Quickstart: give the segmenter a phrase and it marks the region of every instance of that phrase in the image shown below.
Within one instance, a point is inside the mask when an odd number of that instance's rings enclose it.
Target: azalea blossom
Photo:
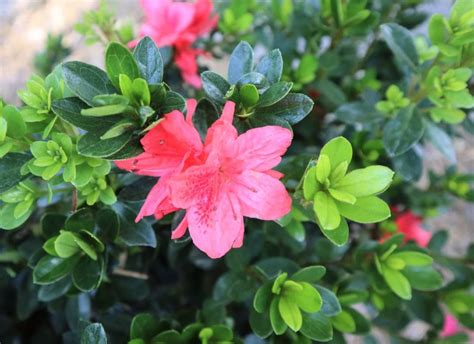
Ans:
[[[213,8],[213,4],[211,0],[197,0],[194,2],[181,2],[170,0],[140,0],[145,13],[145,21],[142,26],[140,32],[140,36],[149,36],[155,42],[158,47],[171,46],[175,49],[175,62],[179,69],[184,80],[189,84],[197,88],[201,87],[201,81],[198,75],[198,68],[196,60],[197,56],[206,54],[204,51],[193,48],[193,44],[199,37],[208,33],[217,25],[218,16],[212,14]],[[134,46],[137,42],[133,41],[130,46]]]
[[[276,220],[287,214],[291,208],[291,198],[280,180],[282,174],[272,169],[279,164],[292,139],[292,131],[278,126],[268,126],[252,129],[239,136],[237,130],[232,124],[235,104],[231,101],[225,104],[222,115],[209,129],[203,144],[191,121],[196,104],[195,100],[189,100],[186,120],[180,111],[174,111],[164,116],[163,120],[146,134],[141,141],[145,152],[135,158],[116,162],[118,167],[140,174],[161,177],[149,194],[136,220],[139,221],[143,216],[154,215],[158,219],[171,212],[184,208],[187,212],[181,223],[172,233],[173,240],[182,237],[188,228],[194,244],[212,258],[220,258],[233,247],[237,248],[243,244],[244,230],[243,216],[265,220]]]
[[[408,210],[404,212],[397,215],[395,221],[397,228],[397,232],[405,234],[404,239],[405,242],[410,241],[415,241],[419,246],[423,247],[427,246],[432,236],[431,232],[424,229],[422,225],[422,219],[418,216]]]
[[[428,244],[432,236],[432,233],[424,229],[422,225],[422,219],[409,210],[402,212],[397,212],[397,208],[392,208],[393,212],[396,214],[395,217],[396,233],[404,233],[404,242],[413,241],[417,243],[421,247],[427,247]],[[392,235],[389,233],[387,233],[383,236],[382,241],[386,239]]]

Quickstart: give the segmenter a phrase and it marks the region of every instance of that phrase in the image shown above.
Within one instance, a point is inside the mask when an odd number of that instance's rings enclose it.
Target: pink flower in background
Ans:
[[[291,198],[280,180],[283,175],[271,169],[279,164],[283,155],[291,143],[292,135],[290,130],[277,126],[268,126],[252,129],[239,136],[236,129],[232,124],[235,104],[229,101],[225,104],[222,115],[208,130],[204,145],[192,123],[195,101],[188,101],[188,110],[186,121],[180,112],[174,111],[168,115],[141,140],[145,152],[135,158],[116,162],[118,167],[140,174],[162,177],[151,190],[137,218],[153,214],[158,218],[179,209],[186,209],[186,215],[180,225],[172,232],[172,239],[177,239],[184,235],[188,227],[194,244],[212,258],[220,258],[233,247],[237,248],[243,244],[244,230],[243,216],[265,220],[276,220],[287,214],[291,209]]]
[[[459,326],[458,322],[456,318],[450,314],[445,314],[443,326],[443,328],[440,334],[441,337],[446,337],[454,335],[459,332]]]
[[[197,56],[204,55],[204,51],[192,48],[193,43],[201,36],[208,33],[216,26],[218,18],[217,15],[212,15],[213,5],[211,0],[197,0],[194,2],[179,2],[171,0],[140,0],[145,13],[145,21],[140,30],[140,36],[148,36],[154,40],[158,47],[171,46],[175,49],[175,61],[182,74],[183,79],[189,84],[197,88],[201,87],[201,82],[198,73],[198,68],[196,60]],[[132,42],[132,46],[136,44],[136,42]]]
[[[431,238],[432,234],[424,229],[422,226],[422,219],[418,216],[411,212],[412,211],[407,210],[407,211],[400,213],[396,216],[395,222],[397,227],[397,232],[405,234],[404,241],[415,241],[419,246],[423,247],[427,246]]]

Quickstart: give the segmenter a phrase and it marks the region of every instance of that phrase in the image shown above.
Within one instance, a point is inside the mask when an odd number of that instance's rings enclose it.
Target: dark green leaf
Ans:
[[[333,329],[330,320],[321,312],[307,314],[309,313],[303,313],[303,323],[300,331],[304,335],[312,340],[325,342],[331,340],[333,336]]]
[[[443,280],[440,274],[430,266],[408,266],[402,270],[403,275],[407,278],[410,284],[414,289],[426,291],[430,291],[439,289],[443,285]]]
[[[282,74],[283,66],[283,61],[281,53],[279,49],[271,50],[267,55],[262,58],[255,68],[255,71],[259,73],[264,75],[270,84],[277,83],[280,79]]]
[[[8,190],[17,184],[27,176],[21,175],[20,171],[22,166],[31,159],[31,155],[27,154],[17,153],[10,153],[0,158],[0,194]]]
[[[67,62],[62,65],[63,76],[67,85],[71,91],[89,105],[93,107],[93,98],[98,95],[118,93],[104,71],[94,66],[84,63],[76,61]]]
[[[291,280],[297,281],[301,281],[310,283],[314,283],[318,281],[323,277],[326,272],[326,268],[324,266],[318,265],[312,265],[314,266],[309,266],[302,269],[298,271],[294,274],[291,276]]]
[[[365,103],[361,102],[356,102],[352,103],[344,104],[338,108],[335,112],[336,117],[340,120],[346,123],[353,124],[363,124],[363,125],[380,122],[384,119],[383,115],[378,112],[375,107]]]
[[[267,89],[262,95],[259,100],[258,107],[266,107],[272,105],[276,103],[285,97],[290,91],[294,83],[282,81],[274,84]]]
[[[148,37],[144,37],[144,38],[140,40],[138,44],[133,51],[133,55],[136,61],[141,74],[144,79],[150,84],[157,84],[161,83],[163,75],[163,62],[162,57],[160,51],[152,39]]]
[[[400,175],[404,180],[409,181],[417,181],[421,177],[423,170],[423,163],[421,158],[413,148],[400,155],[392,157],[393,167],[396,173]]]
[[[247,42],[241,41],[233,51],[230,57],[228,69],[228,80],[230,84],[236,84],[242,76],[252,71],[253,59],[253,49]]]
[[[79,154],[89,157],[106,158],[119,151],[129,142],[132,136],[132,132],[128,131],[121,135],[113,138],[101,140],[101,136],[105,133],[103,132],[90,132],[82,136],[79,140],[77,144],[77,150]]]
[[[418,112],[414,109],[413,105],[400,110],[395,118],[389,121],[384,128],[383,139],[385,148],[391,156],[396,156],[404,153],[420,140],[423,135],[425,128],[425,122]]]
[[[89,106],[77,97],[71,97],[53,101],[52,108],[53,112],[63,120],[79,128],[89,131],[100,131],[105,130],[121,119],[121,116],[112,116],[104,117],[99,120],[95,118],[81,115],[81,110],[89,108]]]
[[[312,109],[314,104],[312,100],[308,97],[306,95],[294,93],[290,93],[284,98],[275,104],[267,107],[262,108],[258,108],[255,112],[254,116],[257,120],[261,116],[274,116],[286,121],[293,125],[296,124],[306,117]]]
[[[147,313],[143,313],[135,316],[132,321],[130,328],[130,339],[135,339],[140,338],[146,341],[150,340],[152,338],[158,334],[159,330],[159,325],[157,319],[152,315]]]
[[[219,117],[218,112],[216,108],[213,103],[206,99],[201,99],[198,103],[196,108],[195,113],[192,118],[193,124],[196,129],[199,133],[202,140],[204,140],[208,129]]]
[[[418,65],[418,56],[414,41],[410,31],[403,27],[397,24],[393,23],[389,23],[381,25],[381,31],[382,37],[397,58],[405,65],[409,66],[412,71],[414,71]]]
[[[229,89],[230,85],[224,78],[214,72],[206,71],[201,74],[201,77],[204,91],[209,98],[215,102],[222,105],[225,101],[225,96]]]
[[[57,282],[47,285],[42,285],[39,290],[38,295],[38,300],[45,302],[49,302],[58,298],[62,296],[67,293],[70,288],[72,283],[71,279],[68,277],[58,280]]]
[[[94,323],[87,326],[82,333],[81,340],[81,344],[107,344],[107,337],[104,329],[102,325],[98,323]]]
[[[104,272],[104,261],[100,258],[97,260],[92,260],[88,255],[83,255],[75,266],[72,273],[72,280],[75,286],[81,291],[86,292],[97,289],[101,282]]]
[[[447,133],[439,127],[430,121],[426,121],[426,125],[425,136],[433,145],[435,147],[447,158],[450,163],[456,163],[456,154],[453,143],[451,139]]]
[[[251,329],[255,334],[261,338],[265,338],[269,336],[272,332],[272,328],[268,312],[262,313],[258,313],[252,308],[250,311],[249,321]]]
[[[186,102],[184,98],[178,93],[172,91],[168,91],[166,95],[165,100],[163,104],[160,104],[158,111],[160,113],[166,114],[173,111],[173,110],[177,110],[183,113],[186,107]]]
[[[147,246],[156,247],[156,237],[152,227],[150,224],[143,220],[137,223],[134,222],[136,214],[133,210],[124,204],[118,202],[113,205],[113,208],[119,216],[120,224],[120,237],[127,246]]]
[[[322,228],[321,229],[321,230],[325,237],[326,237],[334,244],[338,246],[342,246],[346,244],[348,240],[349,236],[349,228],[347,222],[344,218],[341,218],[341,221],[339,225],[336,229],[330,230],[326,230]]]
[[[70,273],[73,268],[77,262],[79,257],[75,256],[65,259],[57,257],[45,256],[38,262],[33,271],[33,275],[34,283],[39,284],[51,284],[63,278]]]
[[[339,302],[335,294],[331,291],[325,288],[320,286],[316,286],[316,288],[320,294],[323,300],[323,302],[322,307],[320,312],[326,316],[333,316],[337,314],[341,311],[341,307]]]

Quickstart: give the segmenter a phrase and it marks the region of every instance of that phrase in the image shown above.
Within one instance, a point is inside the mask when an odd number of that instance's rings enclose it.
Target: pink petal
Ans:
[[[291,209],[291,198],[286,190],[284,185],[277,179],[265,173],[250,170],[246,170],[239,175],[234,176],[231,182],[232,184],[231,188],[232,192],[236,194],[240,202],[243,215],[247,217],[256,218],[264,220],[276,220],[286,215]]]
[[[186,122],[192,126],[193,126],[193,124],[192,119],[196,109],[197,105],[197,101],[194,99],[188,99],[186,102],[186,106],[187,110],[186,115]]]
[[[199,202],[187,210],[187,216],[189,224],[189,231],[194,244],[211,258],[215,259],[224,256],[236,243],[237,247],[242,241],[243,237],[242,229],[243,225],[243,219],[238,202],[232,194],[220,191],[217,197],[209,197],[212,199],[216,198],[215,202]]]
[[[242,220],[242,223],[241,228],[233,245],[232,248],[238,248],[242,247],[244,240],[244,223]]]
[[[271,169],[280,163],[282,154],[283,156],[291,143],[293,136],[291,130],[277,126],[267,126],[258,128],[251,129],[238,137],[236,142],[237,146],[236,156],[242,163],[244,168],[249,169],[253,169],[259,171],[263,171]]]
[[[233,102],[227,102],[224,107],[222,115],[208,130],[204,145],[205,152],[209,155],[211,160],[214,159],[222,160],[222,159],[235,157],[235,152],[236,148],[235,141],[238,135],[236,128],[232,124],[235,105]]]
[[[187,217],[185,216],[178,226],[172,231],[171,239],[175,240],[180,238],[185,234],[188,227],[188,224]]]
[[[458,322],[456,318],[450,314],[445,314],[443,328],[441,333],[440,334],[441,337],[446,337],[454,335],[459,331],[459,327]]]
[[[398,232],[405,234],[404,240],[407,241],[414,240],[420,247],[426,247],[431,239],[432,234],[424,229],[422,226],[422,222],[421,218],[417,216],[410,211],[407,211],[397,216],[395,221],[396,223]]]
[[[198,132],[192,125],[186,122],[182,113],[176,110],[167,114],[166,114],[163,120],[153,128],[142,138],[141,142],[146,152],[152,153],[163,156],[184,156],[185,153],[193,150],[197,152],[202,151],[202,143]]]
[[[135,222],[140,221],[143,217],[155,214],[153,215],[158,219],[162,218],[165,215],[174,211],[179,210],[171,204],[169,196],[169,191],[167,183],[168,177],[163,177],[158,180],[157,184],[151,189],[140,211],[135,220]]]
[[[183,159],[183,156],[179,155],[171,156],[173,155],[163,156],[144,152],[136,157],[124,160],[115,161],[115,164],[120,168],[137,174],[151,176],[162,176],[171,173],[179,166]]]

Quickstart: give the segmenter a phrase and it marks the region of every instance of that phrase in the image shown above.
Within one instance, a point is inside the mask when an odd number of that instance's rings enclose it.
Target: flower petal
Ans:
[[[187,218],[185,215],[183,219],[180,223],[172,232],[171,239],[175,240],[180,238],[185,234],[188,227],[188,223]]]
[[[259,171],[263,171],[271,169],[280,163],[282,157],[291,143],[293,135],[291,131],[285,128],[277,126],[266,126],[258,128],[251,129],[238,137],[236,142],[237,148],[236,156],[242,163],[244,168],[249,169],[253,169]]]
[[[276,220],[286,215],[291,209],[291,198],[286,190],[284,185],[277,179],[265,173],[248,170],[234,177],[231,188],[232,192],[237,196],[240,202],[243,215],[247,217],[256,218],[264,220]]]
[[[169,177],[163,177],[158,180],[157,184],[151,189],[140,211],[135,220],[136,223],[146,216],[153,215],[158,219],[162,218],[165,215],[174,211],[179,210],[171,204],[169,194],[168,181]]]
[[[215,259],[223,256],[235,245],[239,246],[243,241],[243,219],[237,199],[232,194],[220,191],[215,202],[210,203],[197,203],[187,210],[187,216],[189,224],[189,231],[194,244],[211,258]]]

